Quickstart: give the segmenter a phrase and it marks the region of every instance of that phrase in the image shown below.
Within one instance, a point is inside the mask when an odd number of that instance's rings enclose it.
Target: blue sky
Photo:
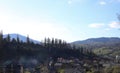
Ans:
[[[46,37],[48,37],[52,38],[52,37],[61,39],[71,42],[78,40],[83,40],[88,38],[107,37],[120,37],[120,24],[118,19],[117,18],[117,13],[120,14],[120,0],[0,0],[0,30],[4,30],[3,31],[4,34],[11,33],[18,33],[26,36],[27,35],[36,40],[40,40],[40,41]]]

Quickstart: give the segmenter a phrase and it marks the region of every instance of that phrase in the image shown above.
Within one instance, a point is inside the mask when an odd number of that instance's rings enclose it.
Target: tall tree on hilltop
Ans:
[[[16,38],[18,44],[19,42],[20,44],[20,40],[18,34],[17,36],[17,40]]]
[[[3,32],[1,30],[0,35],[0,45],[2,43],[3,37]]]
[[[3,32],[1,30],[0,35],[0,48],[2,48],[2,44],[3,38]]]
[[[3,49],[4,51],[3,46],[3,32],[1,30],[0,35],[0,61],[2,59],[3,55]]]
[[[45,38],[43,42],[44,46],[48,45],[47,44],[47,39]]]
[[[59,40],[59,44],[61,45],[62,44],[62,40]]]
[[[28,34],[26,40],[27,44],[30,44],[30,39]]]
[[[15,44],[17,43],[15,42],[17,42],[15,38],[14,38],[10,41]]]
[[[8,34],[6,38],[7,43],[8,42],[11,42],[11,38],[9,34]]]
[[[58,40],[56,38],[55,40],[55,44],[58,44]]]
[[[62,40],[58,40],[59,44],[58,48],[59,47],[61,50],[62,46]]]
[[[47,39],[47,43],[49,46],[50,42],[50,38]]]
[[[53,46],[55,44],[54,39],[55,38],[52,38],[51,43]]]
[[[49,52],[51,52],[51,48],[50,44],[51,46],[50,38],[48,38],[47,41],[47,46],[46,46],[49,50]]]

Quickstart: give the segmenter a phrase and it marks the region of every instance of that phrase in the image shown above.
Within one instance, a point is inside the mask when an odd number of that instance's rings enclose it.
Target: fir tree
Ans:
[[[26,40],[27,44],[30,44],[30,39],[28,34]]]
[[[9,44],[11,42],[11,38],[9,34],[8,34],[6,38],[6,40]]]
[[[3,32],[1,30],[0,35],[0,46],[2,44],[3,38]]]
[[[0,35],[0,50],[2,48],[3,44],[3,32],[1,30]]]
[[[20,40],[18,34],[17,36],[17,40],[16,38],[18,44],[19,42],[20,44]]]

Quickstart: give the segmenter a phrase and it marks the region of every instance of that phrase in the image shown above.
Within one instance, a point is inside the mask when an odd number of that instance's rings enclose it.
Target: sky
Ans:
[[[42,40],[46,37],[62,39],[68,42],[72,42],[78,40],[84,40],[89,38],[108,37],[120,37],[120,22],[117,17],[117,14],[120,14],[120,0],[0,0],[0,30],[2,30],[4,34],[6,34],[17,33],[25,36],[29,35],[30,38],[41,41]]]

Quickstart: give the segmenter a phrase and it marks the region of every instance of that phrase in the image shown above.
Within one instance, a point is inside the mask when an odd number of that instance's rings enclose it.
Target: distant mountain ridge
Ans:
[[[26,42],[26,38],[28,37],[18,34],[14,33],[13,34],[9,34],[11,39],[13,39],[13,38],[17,39],[17,35],[21,41]],[[39,43],[41,42],[30,38],[30,42],[31,41],[35,43]],[[4,34],[6,35],[3,35],[3,38],[7,37],[8,34]]]
[[[113,43],[120,43],[120,38],[118,37],[102,37],[98,38],[90,38],[85,40],[75,41],[70,43],[73,44],[81,45],[90,44],[97,44],[95,43],[99,44],[103,44],[106,43],[104,44]],[[26,39],[27,37],[20,34],[12,33],[14,34],[9,34],[12,40],[14,37],[16,40],[18,35],[19,39],[23,41],[24,42],[26,42]],[[30,38],[30,41],[33,41],[35,43],[39,43],[41,42]],[[3,38],[7,37],[8,34],[6,34],[2,36],[5,37]]]
[[[92,38],[81,41],[76,41],[71,43],[74,44],[87,44],[100,43],[111,43],[109,42],[113,43],[111,42],[115,43],[118,42],[116,43],[120,43],[120,38],[116,37],[102,37],[98,38]]]

